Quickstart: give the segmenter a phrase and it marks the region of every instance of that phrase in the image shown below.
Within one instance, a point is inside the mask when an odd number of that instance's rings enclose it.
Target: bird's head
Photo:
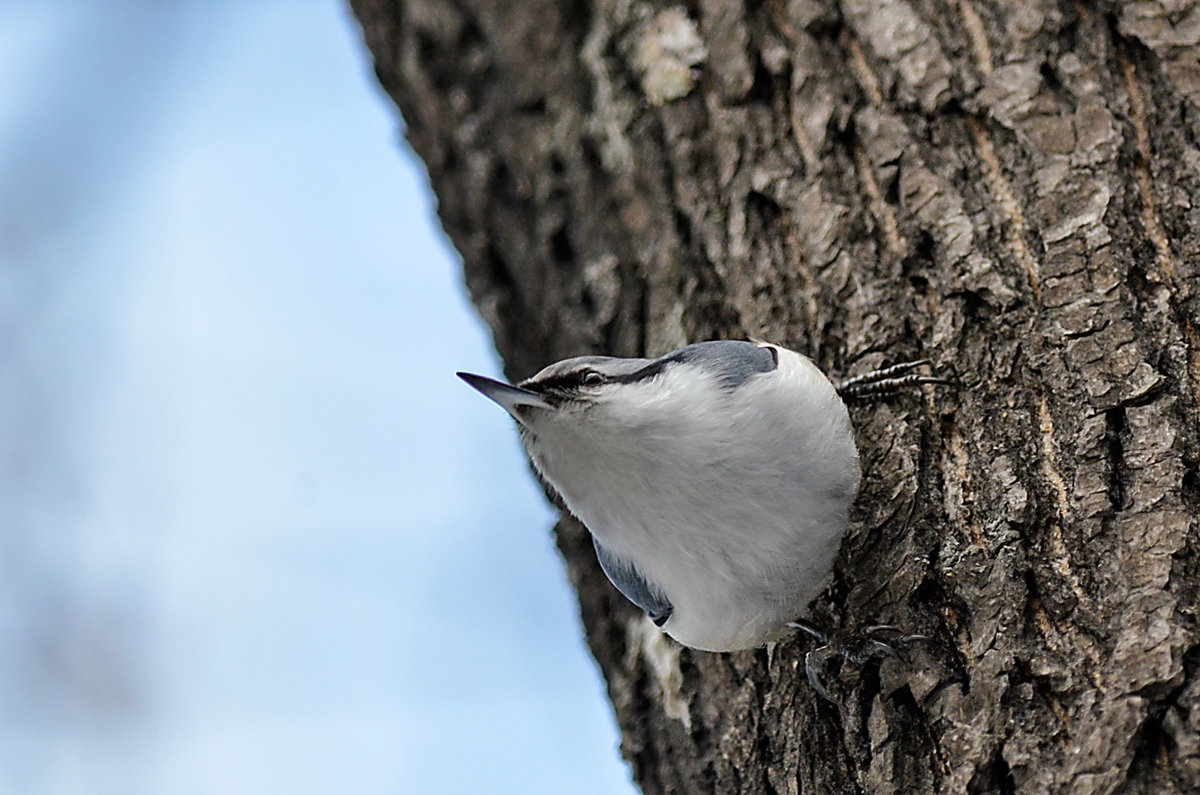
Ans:
[[[519,424],[524,434],[535,436],[564,434],[569,437],[592,434],[620,444],[624,431],[644,430],[665,432],[689,418],[699,416],[757,376],[777,368],[779,355],[774,346],[736,341],[716,341],[690,345],[655,359],[581,356],[554,363],[515,386],[478,375],[458,373],[462,379],[509,412]]]
[[[460,372],[462,379],[506,410],[517,422],[523,444],[538,472],[562,495],[575,514],[585,520],[628,503],[627,495],[659,490],[664,482],[695,488],[695,474],[713,460],[727,461],[741,450],[739,437],[746,427],[764,426],[769,436],[775,423],[738,396],[760,394],[761,388],[742,392],[778,368],[779,354],[775,348],[737,341],[718,341],[692,344],[655,359],[582,356],[555,363],[516,385]],[[608,507],[588,505],[594,498]]]
[[[515,385],[468,373],[457,373],[460,378],[505,409],[518,423],[524,431],[535,435],[562,425],[602,424],[614,414],[636,413],[638,404],[644,402],[655,378],[664,369],[659,360],[594,356],[582,356],[561,361],[548,366],[533,376]]]

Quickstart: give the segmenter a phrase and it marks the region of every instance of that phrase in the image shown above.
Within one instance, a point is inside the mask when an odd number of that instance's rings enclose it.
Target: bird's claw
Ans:
[[[848,379],[837,384],[834,388],[842,398],[874,396],[906,386],[917,386],[926,384],[941,385],[953,385],[950,380],[934,375],[930,376],[909,372],[923,366],[933,366],[928,358],[914,361],[902,363],[871,371]]]
[[[805,669],[807,678],[811,687],[823,698],[832,703],[837,703],[822,681],[818,672],[818,668],[823,668],[826,657],[822,655],[818,660],[815,656],[829,650],[829,646],[822,646],[805,654]]]
[[[821,645],[805,654],[805,670],[809,683],[818,694],[830,702],[836,702],[821,677],[831,658],[837,656],[859,665],[882,657],[901,658],[897,649],[916,643],[927,641],[928,637],[917,634],[906,634],[897,627],[890,625],[876,625],[867,627],[857,632],[841,631],[830,634],[801,618],[787,624],[806,632],[819,640]]]

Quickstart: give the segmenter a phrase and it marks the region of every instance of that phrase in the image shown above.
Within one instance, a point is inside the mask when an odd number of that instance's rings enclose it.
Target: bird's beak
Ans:
[[[485,377],[458,371],[457,375],[468,384],[502,407],[517,420],[523,420],[517,413],[517,409],[521,407],[531,407],[549,409],[554,408],[543,396],[535,392]]]

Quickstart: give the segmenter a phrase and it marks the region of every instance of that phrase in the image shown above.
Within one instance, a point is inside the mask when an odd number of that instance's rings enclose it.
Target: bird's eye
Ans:
[[[582,379],[582,384],[586,386],[597,386],[605,383],[606,379],[600,372],[590,371],[585,373]]]

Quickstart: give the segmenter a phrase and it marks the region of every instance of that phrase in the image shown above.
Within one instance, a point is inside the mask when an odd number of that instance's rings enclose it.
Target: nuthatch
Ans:
[[[834,385],[809,358],[779,346],[760,342],[714,341],[690,345],[655,359],[582,356],[555,363],[516,386],[461,372],[459,377],[510,412],[536,470],[591,532],[598,560],[611,582],[671,637],[692,648],[717,652],[753,648],[778,639],[793,625],[831,642],[824,634],[800,618],[830,578],[860,480],[857,450],[844,396],[871,394],[905,384],[946,382],[908,372],[926,361],[904,364]],[[825,693],[810,666],[810,680]]]

